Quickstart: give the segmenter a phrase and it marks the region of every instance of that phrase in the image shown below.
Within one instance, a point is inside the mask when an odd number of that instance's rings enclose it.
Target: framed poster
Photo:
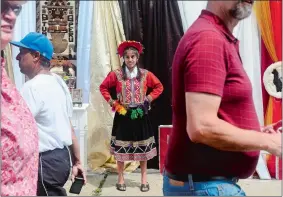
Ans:
[[[76,105],[82,106],[82,89],[70,89],[70,91],[72,98],[73,104]]]
[[[47,36],[52,43],[54,48],[53,58],[51,61],[51,72],[54,72],[62,76],[68,76],[76,78],[76,74],[77,46],[77,30],[78,16],[79,0],[37,0],[36,3],[37,14],[36,17],[36,26],[37,32],[41,33]]]

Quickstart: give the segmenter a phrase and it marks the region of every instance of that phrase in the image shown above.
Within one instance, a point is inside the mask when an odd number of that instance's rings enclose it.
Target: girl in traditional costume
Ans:
[[[125,60],[121,68],[110,72],[100,86],[100,90],[102,95],[116,113],[115,114],[112,131],[111,146],[110,152],[113,154],[117,162],[118,168],[118,183],[116,184],[116,188],[121,191],[126,191],[126,187],[123,175],[124,165],[124,161],[140,161],[141,173],[141,191],[145,192],[149,190],[149,185],[146,177],[147,161],[157,155],[155,140],[154,135],[148,115],[148,111],[150,107],[150,103],[158,97],[163,92],[163,86],[157,77],[149,71],[138,67],[138,59],[143,50],[143,47],[141,43],[134,41],[124,41],[118,47],[118,54]],[[113,99],[110,94],[110,89],[116,88],[117,99]],[[147,96],[147,90],[149,87],[153,90]]]

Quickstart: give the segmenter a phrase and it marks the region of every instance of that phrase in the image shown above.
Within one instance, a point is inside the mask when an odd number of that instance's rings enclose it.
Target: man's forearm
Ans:
[[[263,133],[255,131],[250,130],[246,130],[238,128],[218,118],[213,124],[207,124],[201,128],[199,132],[197,132],[199,136],[195,138],[194,142],[202,143],[220,150],[227,151],[249,151],[268,150],[269,144],[271,142],[270,138],[270,134]]]
[[[79,164],[81,163],[80,158],[80,150],[77,138],[76,137],[73,126],[72,125],[70,121],[72,132],[72,145],[70,147],[72,153],[72,157],[73,163],[74,165]]]

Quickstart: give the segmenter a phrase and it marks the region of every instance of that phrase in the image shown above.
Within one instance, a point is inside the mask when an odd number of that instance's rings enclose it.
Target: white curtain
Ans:
[[[264,126],[263,102],[262,97],[261,74],[260,55],[260,36],[259,31],[257,25],[256,18],[254,12],[250,17],[246,19],[241,21],[234,30],[234,34],[240,41],[240,52],[243,63],[244,68],[248,75],[252,84],[253,90],[253,98],[257,114],[261,125]],[[271,179],[269,172],[263,157],[261,156],[259,159],[256,171],[261,179]],[[261,153],[265,153],[262,150]]]
[[[200,14],[202,9],[205,9],[207,4],[207,1],[178,1],[179,8],[182,21],[183,29],[185,33],[186,31],[198,17]]]
[[[250,17],[241,21],[234,30],[234,36],[238,38],[240,42],[240,52],[243,63],[244,68],[248,75],[252,84],[253,90],[253,98],[257,114],[261,125],[264,125],[263,104],[262,96],[261,77],[260,53],[260,37],[254,12]]]
[[[23,5],[22,11],[18,17],[15,26],[13,40],[18,41],[19,41],[30,32],[35,32],[36,30],[36,1],[26,1],[28,2]],[[19,48],[14,46],[12,46],[12,50],[13,64],[15,83],[16,87],[20,90],[25,81],[25,77],[20,71],[16,57],[19,52]]]
[[[99,86],[110,71],[120,67],[120,60],[117,54],[117,47],[125,38],[120,9],[118,1],[94,1],[93,15],[91,41],[90,40],[91,45],[90,70],[90,91],[88,113],[88,137],[87,141],[88,145],[87,147],[88,153],[88,164],[91,170],[96,170],[104,164],[111,158],[110,151],[110,146],[111,132],[114,114],[109,105],[102,96],[99,90]]]
[[[77,48],[77,88],[81,88],[83,91],[83,100],[84,104],[89,102],[90,82],[90,54],[91,42],[92,24],[93,8],[94,2],[92,1],[80,1],[79,9],[78,24]]]

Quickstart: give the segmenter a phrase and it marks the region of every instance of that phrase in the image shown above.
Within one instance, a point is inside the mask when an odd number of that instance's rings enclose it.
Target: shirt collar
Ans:
[[[216,15],[211,12],[207,10],[202,10],[200,17],[208,20],[214,24],[217,28],[218,29],[224,34],[228,41],[232,42],[236,44],[238,43],[238,39],[234,37],[232,33],[227,27],[223,20]]]
[[[137,67],[136,65],[132,72],[131,73],[127,67],[126,68],[126,73],[129,79],[130,78],[131,79],[136,77],[137,75],[137,70],[138,72]]]

